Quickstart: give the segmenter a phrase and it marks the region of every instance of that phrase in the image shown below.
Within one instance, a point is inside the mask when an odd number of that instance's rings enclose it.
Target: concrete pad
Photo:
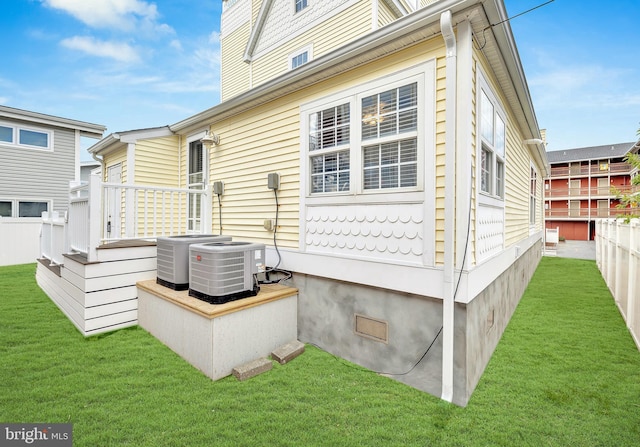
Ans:
[[[269,360],[265,358],[260,358],[244,364],[233,368],[232,373],[238,380],[243,381],[249,379],[272,369],[273,363]]]
[[[275,360],[279,362],[280,364],[284,364],[292,360],[304,352],[305,346],[301,341],[295,340],[277,348],[271,353],[271,357]]]

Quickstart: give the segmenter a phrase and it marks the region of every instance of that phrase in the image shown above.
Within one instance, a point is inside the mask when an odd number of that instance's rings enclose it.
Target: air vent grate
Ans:
[[[385,321],[361,315],[355,313],[355,333],[366,338],[385,343],[388,343],[388,323]]]

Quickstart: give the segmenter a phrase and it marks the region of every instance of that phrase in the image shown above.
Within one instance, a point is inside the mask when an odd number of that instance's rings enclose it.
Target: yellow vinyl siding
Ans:
[[[506,115],[505,184],[505,233],[504,246],[508,247],[529,236],[529,196],[531,156],[529,149],[523,142],[524,138],[515,121],[514,114],[504,96],[503,92],[497,86],[497,82],[484,56],[479,52],[475,51],[476,62],[482,67],[485,77]],[[539,175],[538,184],[542,183],[542,171],[540,167],[536,167]]]
[[[117,165],[119,162],[121,165],[121,179],[122,183],[127,183],[127,149],[125,145],[122,148],[112,152],[105,156],[103,161],[105,168],[103,173],[102,173],[104,181],[107,181],[108,169],[109,167]]]
[[[178,150],[178,135],[145,140],[140,140],[136,143],[135,154],[136,166],[135,181],[136,185],[177,188],[179,184],[179,170],[177,169],[179,157]],[[165,192],[156,194],[137,192],[138,232],[143,235],[152,231],[162,234],[170,234],[185,233],[185,222],[172,221],[168,216],[172,213],[176,216],[183,215],[178,212],[185,208],[186,196],[182,194]],[[151,222],[155,222],[156,227],[150,228]],[[161,216],[166,216],[165,220]]]
[[[167,137],[138,141],[135,148],[136,167],[135,184],[155,186],[178,187],[178,171],[176,168],[178,165],[178,136]]]
[[[286,72],[289,68],[289,55],[313,42],[313,60],[365,34],[371,30],[371,4],[367,2],[360,2],[337,15],[330,21],[322,23],[297,37],[263,55],[259,55],[252,63],[253,87],[257,86]]]
[[[223,101],[243,92],[250,88],[250,77],[249,64],[244,61],[244,54],[250,33],[250,25],[247,23],[242,25],[221,41],[221,100]]]
[[[273,191],[267,188],[267,175],[273,171],[281,175],[281,187],[278,193],[279,204],[278,243],[280,247],[297,248],[299,244],[300,180],[300,153],[302,145],[300,139],[300,105],[321,99],[338,92],[348,92],[352,88],[424,62],[425,60],[439,58],[439,65],[444,64],[444,46],[441,39],[433,39],[429,42],[420,44],[314,85],[237,115],[210,123],[212,131],[220,135],[221,143],[210,150],[210,182],[220,180],[225,182],[225,194],[221,197],[222,209],[223,233],[238,239],[250,240],[273,245],[273,233],[263,229],[263,220],[275,218],[275,201]],[[214,194],[212,198],[212,231],[216,233],[220,230],[217,200]],[[182,136],[181,163],[185,167],[186,139]],[[438,135],[439,152],[444,153],[443,136]],[[432,145],[431,136],[427,136],[426,145]],[[438,199],[438,206],[443,207],[443,201]],[[444,98],[444,94],[438,93],[438,98]],[[445,88],[442,81],[438,88]],[[445,128],[439,128],[440,134]],[[443,165],[443,159],[438,162]]]
[[[397,18],[384,1],[378,0],[373,0],[378,2],[378,20],[377,22],[379,27],[382,27],[392,22],[397,19]]]
[[[225,194],[221,197],[223,233],[232,235],[239,239],[247,239],[268,244],[273,244],[273,233],[265,230],[263,226],[264,219],[274,219],[276,210],[274,192],[267,188],[267,175],[272,172],[279,172],[281,184],[278,193],[279,210],[278,223],[278,244],[283,247],[298,247],[299,195],[299,112],[296,104],[288,98],[255,109],[214,125],[215,129],[222,133],[220,146],[212,148],[210,172],[211,181],[223,180],[225,185]],[[214,196],[212,221],[215,232],[219,230],[218,200]]]

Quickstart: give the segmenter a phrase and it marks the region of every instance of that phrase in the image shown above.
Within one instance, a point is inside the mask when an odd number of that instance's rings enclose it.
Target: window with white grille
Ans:
[[[479,135],[480,135],[478,172],[480,191],[483,195],[500,200],[504,200],[505,186],[505,160],[506,130],[504,114],[497,100],[485,83],[481,82],[479,97]]]
[[[301,117],[305,125],[303,130],[306,143],[308,187],[306,193],[311,197],[318,196],[417,192],[424,190],[424,154],[425,134],[420,132],[428,98],[433,98],[433,92],[426,93],[425,70],[423,66],[380,79],[349,90],[348,94],[331,96],[326,102],[321,100],[303,107]]]

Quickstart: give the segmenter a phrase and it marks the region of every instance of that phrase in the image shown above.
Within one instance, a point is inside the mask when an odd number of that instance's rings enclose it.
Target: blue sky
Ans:
[[[0,23],[4,62],[0,67],[0,104],[105,125],[107,133],[172,124],[219,103],[219,22],[222,0],[1,0]],[[597,1],[556,0],[551,3],[514,19],[511,23],[541,128],[547,128],[548,150],[552,150],[633,141],[640,126],[640,73],[637,65],[639,48],[635,22],[640,16],[640,0]],[[541,4],[547,0],[506,0],[507,12],[512,16]]]

